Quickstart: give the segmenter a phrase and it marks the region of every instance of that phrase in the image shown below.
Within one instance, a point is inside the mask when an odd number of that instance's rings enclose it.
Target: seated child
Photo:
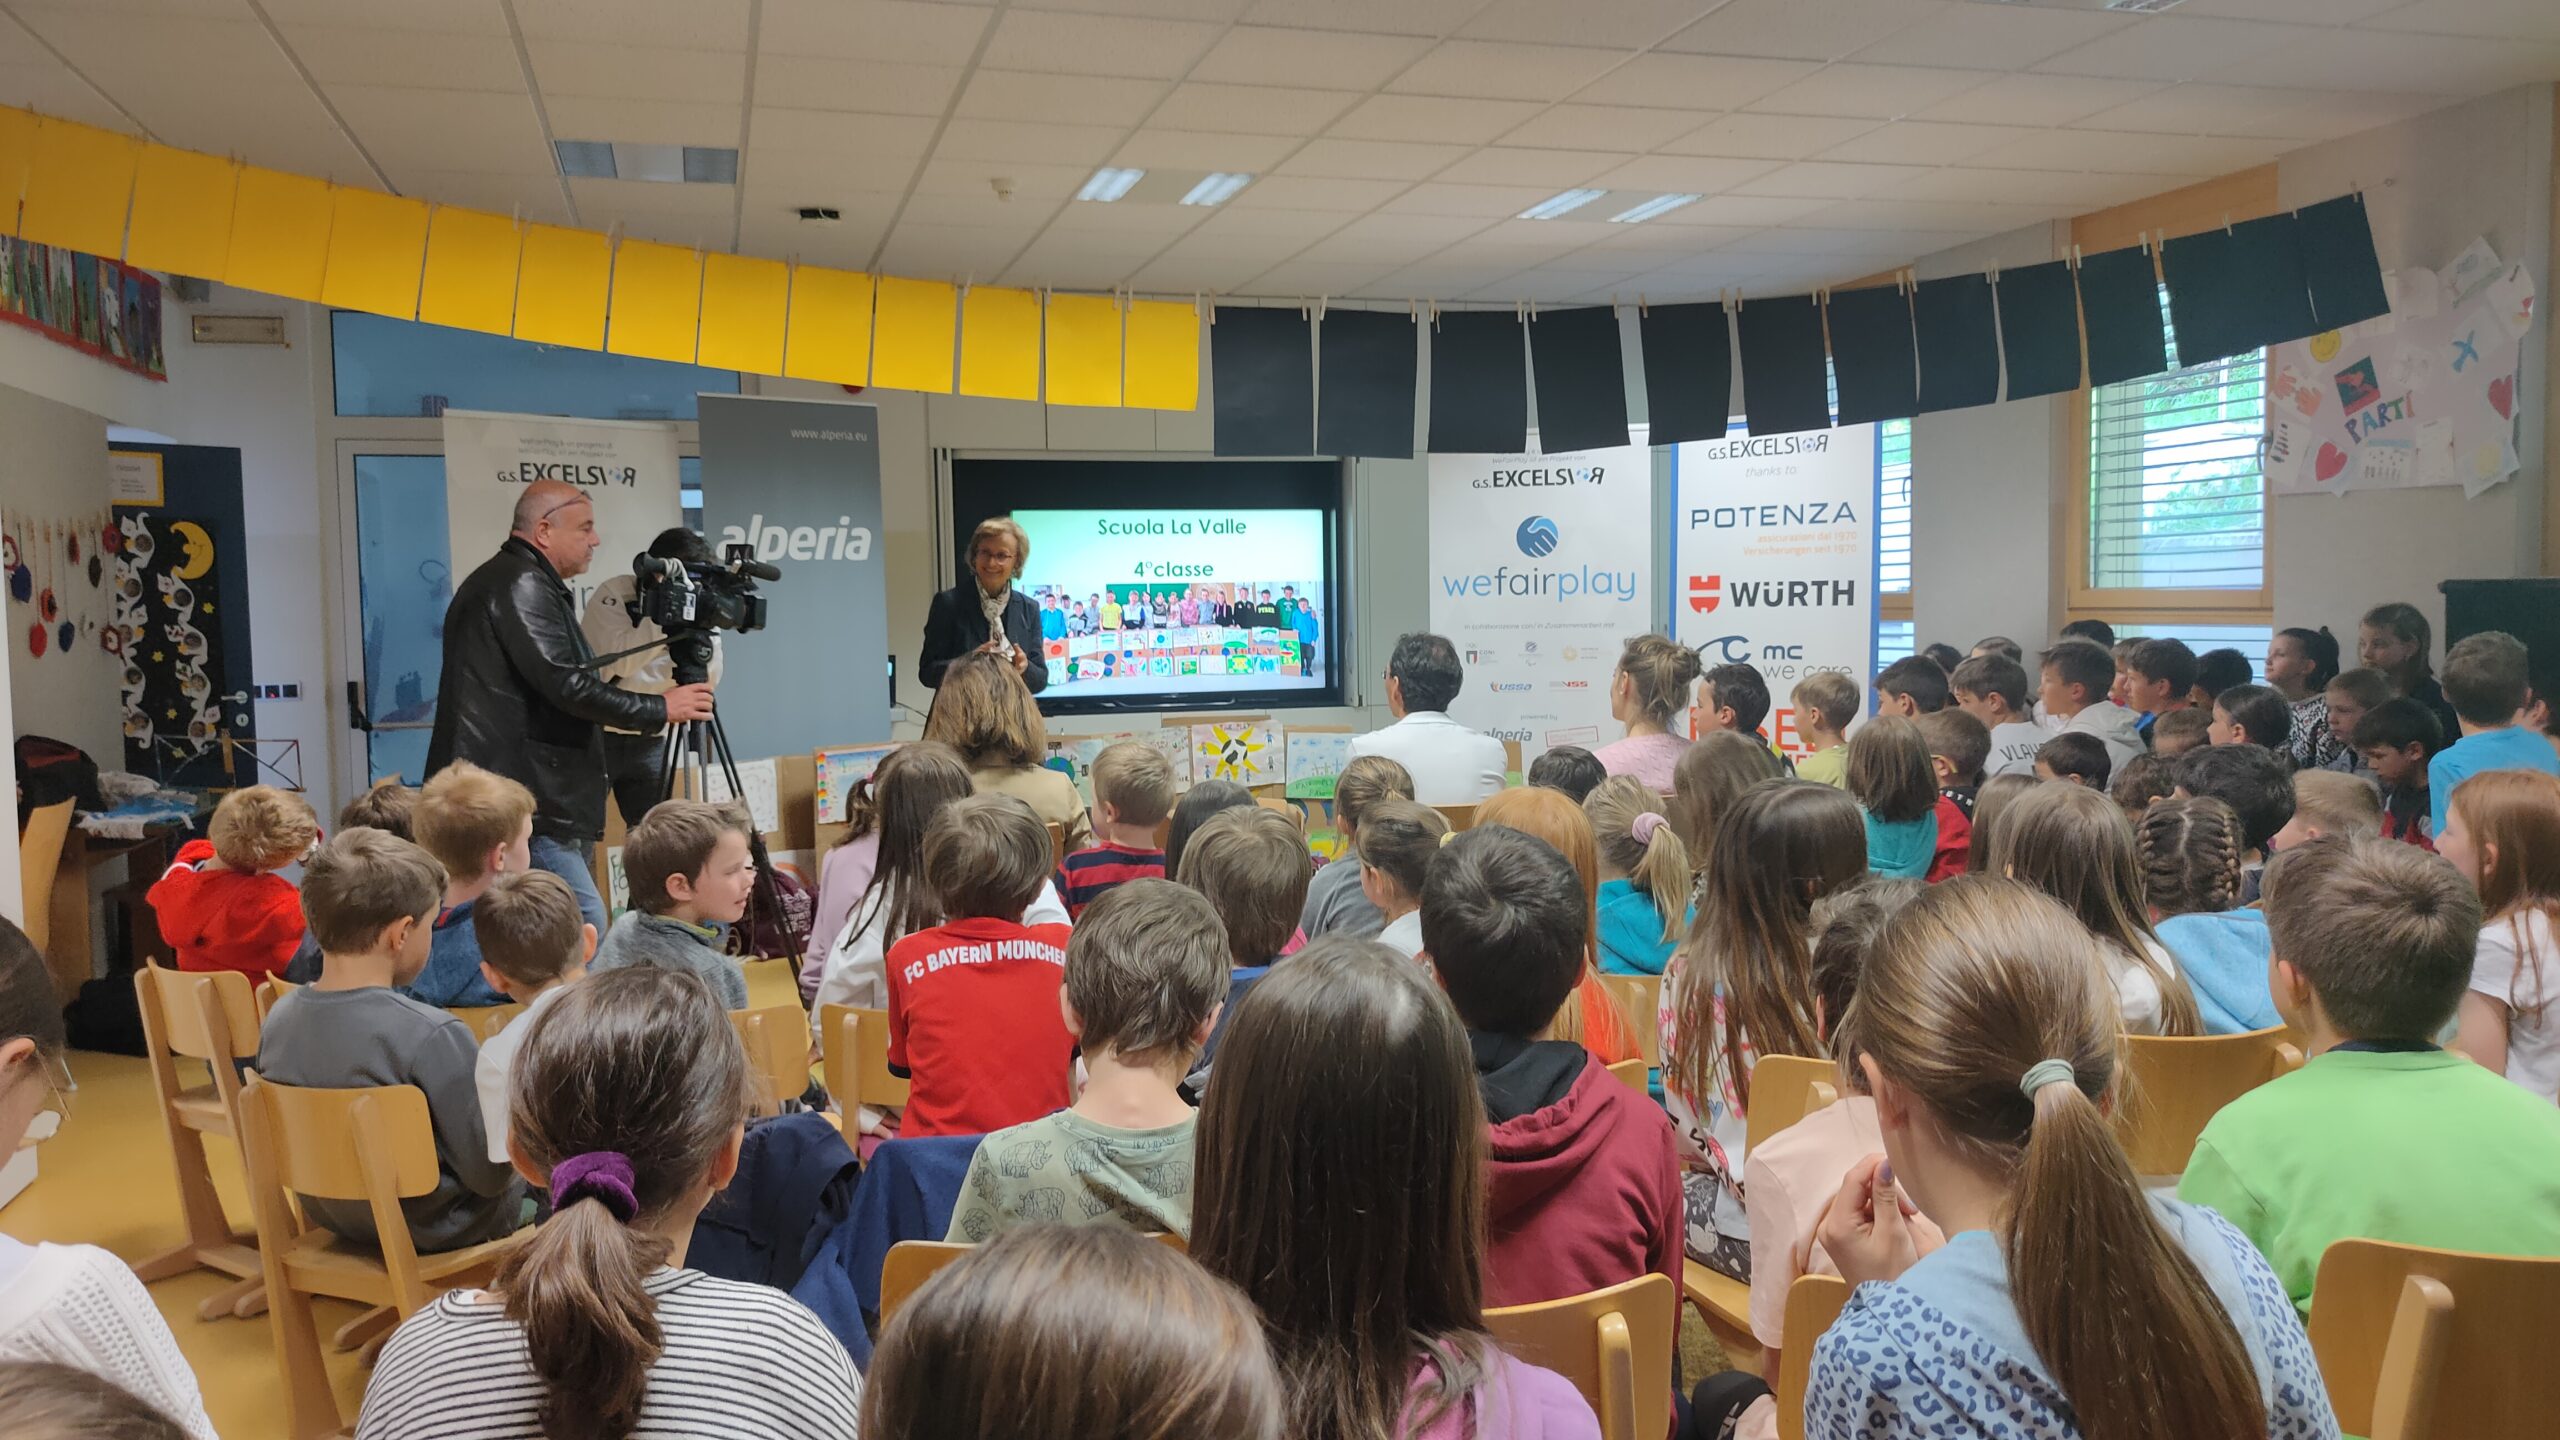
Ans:
[[[2466,636],[2448,651],[2441,680],[2444,695],[2459,720],[2461,736],[2432,758],[2431,817],[2438,832],[2443,829],[2450,795],[2471,775],[2518,768],[2560,776],[2560,753],[2534,729],[2516,723],[2531,699],[2526,646],[2505,632],[2491,631]]]
[[[2268,981],[2269,942],[2264,912],[2244,907],[2240,894],[2245,836],[2232,809],[2218,799],[2181,794],[2153,805],[2135,827],[2146,906],[2156,932],[2194,996],[2205,1034],[2232,1034],[2266,1028],[2279,1023]]]
[[[2097,940],[2118,999],[2122,1030],[2130,1034],[2194,1036],[2202,1031],[2199,1006],[2150,918],[2137,836],[2118,806],[2095,791],[2073,785],[2039,785],[2003,813],[1987,869],[2046,893],[2070,911]]]
[[[274,872],[306,859],[318,836],[317,818],[301,796],[261,784],[232,791],[220,801],[208,826],[208,839],[188,841],[146,896],[181,971],[234,970],[259,983],[286,967],[305,937],[306,921],[295,885]]]
[[[2244,654],[2236,648],[2218,647],[2196,655],[2196,678],[2189,694],[2192,708],[2206,709],[2228,691],[2254,683],[2257,677],[2254,667]]]
[[[461,1020],[393,989],[415,978],[429,960],[432,918],[441,905],[446,879],[441,866],[420,847],[382,832],[357,827],[335,836],[307,863],[301,899],[311,928],[323,948],[322,977],[283,996],[263,1022],[258,1070],[269,1080],[302,1087],[345,1088],[409,1085],[423,1091],[433,1128],[439,1175],[433,1191],[401,1201],[414,1245],[422,1254],[455,1250],[511,1234],[528,1219],[525,1187],[506,1163],[491,1159],[474,1077],[477,1047]],[[303,1196],[300,1203],[311,1222],[349,1239],[371,1242],[379,1238],[368,1202]]]
[[[2101,741],[2111,767],[2122,763],[2146,748],[2135,716],[2114,698],[2122,676],[2107,650],[2091,642],[2064,639],[2040,657],[2039,703],[2047,726],[2063,733],[2088,733]]]
[[[990,791],[955,801],[938,813],[925,834],[922,873],[935,892],[942,923],[906,935],[888,949],[888,1068],[912,1083],[901,1136],[986,1134],[1047,1115],[1069,1103],[1074,1042],[1062,1017],[1059,996],[1070,927],[1064,924],[1023,925],[1019,919],[1051,874],[1052,854],[1046,828],[1025,801]]]
[[[2002,653],[1978,654],[1959,665],[1949,680],[1955,707],[1983,722],[1990,738],[1985,767],[1989,775],[2031,774],[2036,751],[2051,733],[2031,719],[2028,675],[2019,660]]]
[[[414,840],[412,821],[419,789],[402,785],[396,777],[379,781],[339,810],[335,829],[340,831],[360,827],[378,829],[402,839]],[[320,977],[320,952],[317,942],[306,930],[292,958],[281,973],[284,981],[296,985],[307,985]]]
[[[2158,717],[2150,729],[2151,753],[2172,759],[2212,743],[2211,735],[2212,723],[2210,713],[2200,708],[2188,707]]]
[[[1937,784],[1926,744],[1916,722],[1891,715],[1880,715],[1863,727],[1850,744],[1846,790],[1860,805],[1868,841],[1868,868],[1878,874],[1923,878],[1935,864],[1940,841]]]
[[[1893,662],[1880,672],[1873,686],[1879,702],[1879,714],[1911,719],[1945,708],[1949,702],[1949,678],[1947,670],[1935,661],[1924,656],[1912,655]]]
[[[1619,1081],[1575,1042],[1540,1039],[1579,982],[1590,917],[1573,867],[1556,848],[1522,832],[1494,825],[1457,835],[1434,856],[1424,888],[1422,925],[1430,966],[1465,1025],[1491,1135],[1485,1299],[1496,1307],[1565,1298],[1656,1272],[1676,1279],[1682,1274],[1684,1206],[1671,1126],[1657,1105]]]
[[[2138,640],[2125,658],[2128,687],[2128,707],[2146,716],[2139,728],[2148,738],[2161,717],[2192,706],[2197,673],[2197,657],[2183,641],[2164,637]]]
[[[2108,794],[2136,824],[2153,802],[2170,797],[2175,792],[2175,768],[2171,761],[2154,752],[2138,755],[2117,770],[2109,785]]]
[[[2271,841],[2290,818],[2295,804],[2292,777],[2285,760],[2257,746],[2210,746],[2181,756],[2176,763],[2177,794],[2192,796],[2212,796],[2228,804],[2241,824],[2243,882],[2238,903],[2251,904],[2257,900],[2260,873]]]
[[[2382,819],[2378,786],[2371,779],[2339,772],[2314,770],[2294,775],[2296,803],[2293,815],[2270,841],[2270,851],[2279,852],[2321,837],[2379,838]]]
[[[2293,710],[2281,693],[2269,687],[2252,684],[2236,684],[2213,698],[2209,711],[2207,744],[2255,744],[2291,761]]]
[[[660,802],[626,835],[622,859],[631,907],[616,918],[589,964],[598,972],[638,965],[653,965],[697,974],[730,1011],[745,1009],[748,1002],[744,976],[738,962],[720,952],[717,926],[736,922],[746,911],[755,877],[747,831],[750,820],[740,808],[677,799]]]
[[[1591,751],[1579,746],[1565,745],[1550,747],[1531,762],[1525,776],[1526,785],[1558,790],[1580,804],[1608,773]],[[1309,929],[1310,937],[1318,932]]]
[[[2034,770],[2035,778],[2042,781],[2062,781],[2102,791],[2107,789],[2113,766],[2108,748],[2096,736],[2085,732],[2067,731],[2052,737],[2038,750]]]
[[[2434,711],[2418,701],[2396,697],[2368,711],[2356,722],[2348,750],[2382,787],[2382,836],[2432,851],[2435,832],[2431,796],[2430,760],[2443,743]]]
[[[1198,893],[1159,878],[1140,878],[1106,892],[1074,928],[1066,947],[1063,980],[1066,1029],[1080,1046],[1088,1077],[1071,1107],[991,1134],[978,1146],[945,1239],[979,1244],[1024,1223],[1116,1224],[1138,1231],[1189,1235],[1196,1113],[1177,1090],[1214,1021],[1227,986],[1226,941],[1216,914]]]
[[[2311,1057],[2306,1065],[2229,1102],[2206,1126],[2178,1186],[2181,1200],[2214,1207],[2262,1251],[2297,1307],[2307,1314],[2320,1257],[2334,1240],[2352,1238],[2521,1256],[2560,1256],[2560,1109],[2436,1044],[2471,976],[2481,905],[2451,868],[2401,845],[2369,838],[2323,838],[2283,850],[2269,868],[2265,907],[2274,951],[2274,1002]],[[2375,1136],[2390,1136],[2390,1164],[2375,1164]]]
[[[2552,1001],[2560,980],[2560,800],[2560,778],[2529,770],[2500,770],[2470,777],[2454,792],[2437,849],[2479,892],[2484,916],[2468,992],[2462,997],[2457,1044],[2472,1060],[2508,1078],[2545,1103],[2560,1097],[2560,1009]]]
[[[1952,706],[1920,717],[1923,740],[1928,747],[1938,791],[1936,810],[1939,826],[1938,848],[1926,880],[1935,882],[1962,872],[1969,847],[1974,799],[1986,778],[1984,771],[1990,752],[1990,732],[1977,716]]]
[[[511,872],[493,879],[474,908],[472,920],[483,979],[508,1002],[527,1007],[480,1046],[474,1071],[492,1161],[506,1163],[510,1073],[533,1019],[553,1004],[569,985],[583,978],[598,941],[593,926],[587,924],[566,881],[539,869]]]
[[[1385,920],[1376,940],[1411,958],[1423,948],[1419,907],[1425,871],[1450,832],[1446,819],[1436,810],[1405,799],[1386,799],[1371,805],[1363,822],[1363,846],[1358,860],[1364,896]],[[1626,777],[1617,777],[1642,789],[1641,783]]]
[[[1677,831],[1663,812],[1663,798],[1630,777],[1615,777],[1595,789],[1582,806],[1594,832],[1601,880],[1597,892],[1596,967],[1604,974],[1661,975],[1690,924],[1691,859]]]
[[[1339,932],[1361,938],[1375,937],[1387,920],[1366,896],[1359,851],[1361,829],[1370,808],[1387,799],[1414,800],[1413,779],[1399,762],[1384,756],[1364,756],[1351,759],[1335,779],[1334,811],[1340,847],[1336,855],[1311,877],[1298,928],[1310,939]],[[1594,759],[1594,776],[1600,775]]]
[[[1800,779],[1846,788],[1848,727],[1860,717],[1860,695],[1852,679],[1844,673],[1829,671],[1810,675],[1796,685],[1791,696],[1800,743],[1807,752],[1796,759],[1796,774]]]
[[[1155,841],[1155,828],[1168,817],[1175,799],[1171,768],[1163,753],[1149,746],[1126,741],[1107,746],[1093,761],[1090,778],[1094,798],[1090,813],[1095,844],[1067,855],[1061,863],[1056,886],[1072,920],[1113,887],[1139,878],[1164,878],[1164,854]]]
[[[1991,845],[1997,824],[2016,802],[2034,793],[2045,783],[2034,776],[2014,773],[1990,777],[1977,792],[1965,867],[1966,873],[1981,873],[1988,865]]]
[[[2344,749],[2351,768],[2361,768],[2361,758],[2356,755],[2353,740],[2354,730],[2362,716],[2396,698],[2401,698],[2394,682],[2379,669],[2359,668],[2339,672],[2323,691],[2333,736]],[[2434,707],[2429,705],[2430,716],[2438,719],[2439,748],[2455,737],[2443,736],[2443,721]]]
[[[534,798],[525,785],[459,759],[448,764],[425,784],[412,817],[417,843],[444,866],[448,878],[444,904],[435,921],[428,966],[402,993],[427,1004],[446,1008],[494,1006],[503,1002],[500,992],[481,977],[481,954],[472,921],[477,899],[498,876],[529,870]]]
[[[1227,934],[1231,970],[1224,1008],[1190,1080],[1197,1090],[1237,1005],[1270,968],[1290,942],[1310,879],[1304,840],[1288,818],[1251,802],[1215,812],[1193,835],[1183,853],[1178,880],[1203,894],[1218,914]]]

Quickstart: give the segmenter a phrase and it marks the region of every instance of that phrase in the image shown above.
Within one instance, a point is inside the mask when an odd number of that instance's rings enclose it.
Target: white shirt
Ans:
[[[2510,1006],[2506,1078],[2546,1101],[2560,1097],[2560,954],[2547,913],[2533,909],[2518,915],[2485,921],[2479,933],[2470,989]],[[2520,928],[2527,948],[2521,953],[2516,942]]]
[[[886,903],[863,904],[859,899],[830,950],[809,1012],[812,1031],[823,1045],[822,1007],[832,1004],[865,1009],[887,1009],[885,948],[897,938],[887,935]],[[1072,923],[1052,881],[1044,881],[1038,895],[1020,918],[1023,926]]]
[[[198,1440],[216,1440],[195,1377],[146,1289],[124,1264],[107,1251],[89,1245],[27,1245],[0,1234],[0,1361],[42,1361],[68,1365],[103,1377],[162,1411]]]
[[[1410,958],[1419,955],[1423,947],[1423,936],[1418,908],[1386,923],[1377,938],[1379,942]]]
[[[2059,731],[2034,723],[2014,720],[1990,728],[1990,751],[1985,767],[1986,778],[2006,774],[2033,775],[2036,752],[2044,742],[2051,739]]]
[[[564,991],[568,986],[556,983],[539,993],[524,1010],[481,1043],[475,1062],[475,1084],[483,1116],[491,1162],[508,1163],[509,1082],[514,1059],[528,1033],[530,1021]]]
[[[1348,749],[1351,758],[1375,755],[1398,761],[1412,777],[1417,802],[1430,806],[1475,804],[1502,790],[1507,778],[1508,756],[1502,741],[1463,726],[1440,711],[1411,711],[1393,725],[1353,738]]]
[[[2146,968],[2109,943],[2102,947],[2110,976],[2118,996],[2124,1030],[2130,1034],[2155,1035],[2162,1033],[2164,999],[2158,979]],[[2146,950],[2164,973],[2174,977],[2179,971],[2170,953],[2158,943],[2146,941]]]

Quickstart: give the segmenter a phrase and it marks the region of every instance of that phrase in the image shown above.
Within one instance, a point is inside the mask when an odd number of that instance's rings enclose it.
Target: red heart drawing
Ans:
[[[2488,388],[2488,398],[2491,405],[2503,418],[2512,419],[2514,396],[2513,376],[2493,380]]]
[[[2333,480],[2344,470],[2349,458],[2345,452],[2329,442],[2323,442],[2315,458],[2315,475],[2317,480],[2324,483]]]

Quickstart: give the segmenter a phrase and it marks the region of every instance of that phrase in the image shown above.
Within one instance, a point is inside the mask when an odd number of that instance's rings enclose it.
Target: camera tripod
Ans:
[[[667,723],[662,744],[659,798],[708,799],[710,779],[715,763],[729,793],[743,807],[746,798],[734,753],[716,709],[708,718]],[[746,833],[756,874],[747,919],[762,917],[784,940],[787,954],[796,958],[806,952],[808,934],[783,903],[763,836],[751,820]],[[708,632],[683,631],[670,634],[666,641],[676,685],[707,684],[714,643]]]

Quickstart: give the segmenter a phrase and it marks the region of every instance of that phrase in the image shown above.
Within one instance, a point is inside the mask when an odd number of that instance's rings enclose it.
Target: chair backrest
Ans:
[[[22,891],[22,930],[40,953],[49,947],[52,890],[73,816],[75,800],[70,798],[33,810],[18,835]]]
[[[1839,1077],[1835,1063],[1827,1058],[1764,1054],[1753,1063],[1750,1078],[1750,1100],[1746,1116],[1746,1152],[1837,1098]],[[1817,1084],[1826,1088],[1817,1104]]]
[[[883,1326],[933,1275],[974,1248],[967,1243],[911,1240],[894,1243],[885,1257],[881,1282],[879,1318]],[[1187,1253],[1187,1239],[1178,1233],[1158,1232],[1146,1236],[1180,1253]]]
[[[2370,1422],[2372,1440],[2425,1440],[2439,1433],[2436,1422],[2445,1355],[2451,1343],[2455,1300],[2448,1286],[2428,1276],[2406,1276],[2384,1351]]]
[[[522,1014],[526,1007],[516,1003],[504,1003],[496,1005],[475,1007],[451,1007],[447,1012],[463,1022],[478,1043],[484,1044]]]
[[[1642,1056],[1606,1066],[1613,1076],[1640,1094],[1649,1094],[1649,1064]]]
[[[1600,982],[1635,1031],[1643,1057],[1656,1066],[1660,1064],[1660,1029],[1658,1017],[1662,977],[1655,975],[1622,975],[1602,973],[1599,977]]]
[[[284,996],[302,987],[275,974],[260,982],[256,988],[255,997],[261,1022]]]
[[[142,1004],[158,1007],[161,1031],[169,1051],[178,1055],[214,1063],[252,1058],[259,1052],[261,1015],[254,990],[246,975],[235,971],[185,972],[146,964],[136,971],[137,992]]]
[[[1052,869],[1062,864],[1066,853],[1064,828],[1059,821],[1044,822],[1050,841],[1052,853]]]
[[[2337,1241],[2325,1250],[2315,1280],[2309,1331],[2342,1431],[2382,1437],[2376,1391],[2398,1357],[2412,1384],[2425,1377],[2426,1426],[2406,1434],[2457,1440],[2519,1440],[2550,1435],[2560,1407],[2560,1366],[2532,1358],[2560,1328],[2560,1258],[2514,1258],[2350,1239]],[[2449,1291],[2450,1303],[2437,1314],[2410,1316],[2405,1339],[2397,1334],[2409,1278],[2422,1277]],[[2435,1364],[2431,1378],[2413,1373],[2431,1350]],[[2392,1397],[2396,1408],[2408,1409],[2406,1395]],[[2405,1355],[2389,1355],[2397,1338]],[[2437,1310],[2430,1301],[2420,1300],[2421,1311]]]
[[[888,1023],[887,1011],[830,1004],[821,1007],[820,1017],[826,1088],[841,1107],[859,1104],[882,1108],[900,1108],[908,1102],[909,1082],[887,1069]]]
[[[1446,821],[1452,833],[1464,832],[1476,824],[1477,804],[1445,804],[1433,806]]]
[[[412,1085],[339,1089],[290,1086],[262,1078],[243,1095],[244,1106],[260,1095],[274,1142],[275,1177],[284,1188],[297,1194],[337,1200],[373,1200],[379,1187],[392,1202],[433,1193],[440,1179],[432,1119],[423,1092]],[[365,1150],[376,1149],[381,1166],[379,1184],[369,1175]]]
[[[1666,1275],[1650,1273],[1615,1286],[1567,1299],[1486,1311],[1485,1324],[1504,1350],[1519,1360],[1555,1371],[1575,1385],[1598,1412],[1603,1440],[1655,1440],[1669,1432],[1678,1291]]]
[[[2127,1035],[2129,1085],[2118,1109],[2118,1133],[2140,1176],[2165,1176],[2182,1174],[2204,1125],[2231,1100],[2303,1063],[2303,1053],[2290,1043],[2282,1026],[2234,1035],[2183,1037]]]
[[[776,1109],[786,1100],[797,1099],[807,1090],[809,1078],[809,1044],[803,1011],[796,1005],[729,1011],[730,1020],[745,1049],[748,1065],[764,1105]]]
[[[1815,1341],[1836,1321],[1849,1296],[1851,1287],[1838,1275],[1800,1275],[1789,1288],[1782,1322],[1779,1376],[1774,1377],[1778,1424],[1781,1440],[1804,1440],[1803,1411]]]

